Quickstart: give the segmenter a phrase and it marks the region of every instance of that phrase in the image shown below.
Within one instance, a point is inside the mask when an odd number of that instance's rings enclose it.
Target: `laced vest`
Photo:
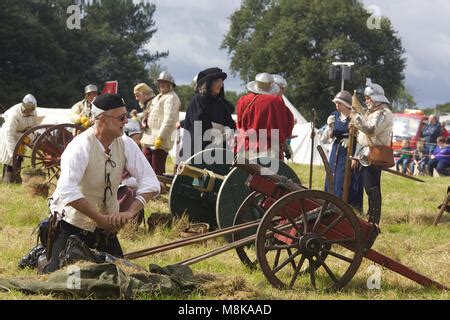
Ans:
[[[117,191],[120,184],[126,161],[124,149],[124,143],[122,138],[117,138],[113,141],[109,155],[103,151],[94,133],[94,129],[90,129],[81,134],[87,134],[90,145],[89,161],[83,177],[80,183],[80,189],[86,200],[98,210],[102,214],[119,213],[119,204],[117,198]],[[96,223],[86,215],[69,206],[64,207],[64,215],[63,220],[82,229],[93,232],[96,227]]]

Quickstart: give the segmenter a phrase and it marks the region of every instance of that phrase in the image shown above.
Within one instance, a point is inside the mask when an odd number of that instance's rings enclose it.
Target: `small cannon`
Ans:
[[[225,228],[233,225],[234,215],[242,202],[252,192],[245,183],[248,173],[238,168],[232,168],[235,156],[229,149],[216,148],[203,150],[179,165],[177,174],[173,179],[169,195],[169,206],[172,214],[179,217],[185,214],[194,222],[206,222],[213,228]],[[301,182],[293,170],[286,164],[276,159],[262,157],[251,161],[277,169],[277,173],[285,176],[297,183]]]
[[[364,257],[380,265],[404,276],[426,287],[433,287],[444,290],[448,288],[386,256],[368,247],[367,243],[374,229],[373,225],[357,217],[352,208],[340,199],[327,192],[307,189],[280,175],[261,175],[262,167],[256,164],[236,164],[236,168],[248,173],[246,184],[252,192],[241,205],[235,217],[234,226],[186,239],[126,254],[124,258],[133,259],[189,245],[218,237],[232,235],[232,241],[227,245],[193,258],[186,259],[178,264],[190,265],[229,250],[236,249],[241,260],[248,265],[255,267],[258,265],[268,281],[276,288],[299,289],[311,286],[315,289],[327,289],[338,290],[344,287],[355,275]]]

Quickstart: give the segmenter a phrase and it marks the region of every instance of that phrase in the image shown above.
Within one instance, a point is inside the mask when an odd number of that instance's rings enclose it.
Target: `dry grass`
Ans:
[[[374,249],[405,264],[415,270],[450,287],[450,229],[447,213],[439,226],[432,226],[432,222],[437,214],[437,206],[441,202],[450,183],[450,178],[425,178],[427,183],[421,184],[388,174],[383,172],[382,181],[383,200],[382,233],[374,244]],[[450,299],[449,293],[437,290],[427,289],[389,270],[382,269],[381,290],[368,290],[366,283],[369,275],[366,270],[374,263],[364,260],[350,283],[340,292],[319,292],[308,289],[283,291],[272,288],[260,270],[252,271],[241,264],[234,251],[230,251],[193,265],[194,274],[201,284],[193,293],[181,297],[187,299],[286,299],[291,300],[334,299]],[[35,270],[21,270],[17,268],[18,261],[36,243],[36,235],[31,234],[36,225],[47,213],[46,201],[42,198],[30,197],[23,186],[6,186],[0,185],[0,276],[35,276]],[[185,219],[177,220],[171,225],[158,226],[149,234],[142,225],[138,229],[126,228],[120,232],[120,239],[125,252],[134,251],[179,239],[180,231],[189,223]],[[213,241],[174,250],[135,260],[135,262],[146,268],[151,263],[166,265],[175,263],[225,244],[225,240],[220,239]],[[148,204],[146,208],[146,217],[155,212],[170,215],[166,195],[163,198]],[[51,296],[30,296],[17,292],[0,292],[0,299],[56,299]],[[314,173],[313,188],[322,190],[324,171],[316,166]],[[309,168],[305,166],[292,165],[305,185],[307,184]],[[156,299],[178,299],[180,296],[161,296]],[[138,296],[142,299],[155,297]]]

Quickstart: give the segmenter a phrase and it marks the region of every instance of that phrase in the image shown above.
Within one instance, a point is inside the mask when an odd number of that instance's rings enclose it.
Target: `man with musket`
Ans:
[[[355,126],[359,131],[357,138],[358,144],[355,153],[358,157],[362,166],[361,169],[362,180],[365,191],[368,196],[368,202],[369,206],[368,210],[369,218],[369,222],[378,225],[381,218],[381,210],[382,200],[380,179],[381,181],[381,168],[371,164],[368,160],[369,150],[369,146],[390,146],[393,127],[393,114],[388,108],[389,100],[385,97],[384,90],[380,85],[373,83],[367,78],[366,87],[364,93],[365,99],[365,103],[368,109],[364,115],[357,113],[351,115],[351,125]],[[354,159],[353,166],[357,163]],[[369,240],[368,247],[372,244]]]
[[[116,234],[121,227],[133,220],[146,203],[160,192],[160,185],[154,172],[135,142],[124,134],[124,127],[127,122],[127,111],[124,100],[118,94],[105,94],[99,96],[94,100],[91,108],[94,125],[73,139],[64,151],[61,157],[61,174],[55,191],[51,199],[50,208],[54,218],[56,214],[59,220],[51,247],[46,249],[51,251],[50,261],[44,268],[44,272],[51,272],[60,268],[60,252],[64,250],[69,236],[75,235],[88,246],[120,258],[124,256]],[[125,169],[137,180],[137,189],[135,199],[126,212],[119,212],[119,204],[117,198],[117,191]]]
[[[24,132],[37,124],[36,112],[37,102],[35,97],[28,93],[23,99],[21,103],[16,104],[5,112],[6,120],[0,130],[0,161],[3,165],[2,179],[4,183],[21,183],[20,171],[17,172],[17,176],[13,176],[13,155],[15,147],[21,136]],[[19,155],[18,162],[18,166],[20,167],[23,160],[22,155]]]
[[[98,94],[98,89],[96,85],[90,84],[84,88],[85,98],[72,106],[71,110],[71,114],[70,118],[72,122],[76,124],[80,124],[86,128],[91,125],[90,119],[91,117],[91,108],[92,102]]]

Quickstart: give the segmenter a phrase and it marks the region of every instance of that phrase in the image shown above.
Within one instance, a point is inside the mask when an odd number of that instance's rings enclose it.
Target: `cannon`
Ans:
[[[45,173],[45,179],[48,184],[56,184],[56,180],[59,178],[60,170],[60,161],[62,153],[71,140],[84,129],[80,125],[70,124],[46,125],[33,126],[23,133],[16,144],[13,156],[13,173],[15,177],[19,177],[22,169],[31,168],[41,170]]]
[[[382,266],[406,277],[426,287],[433,287],[444,290],[449,290],[446,286],[416,272],[404,265],[372,249],[368,244],[374,230],[374,226],[358,217],[350,206],[332,194],[323,191],[307,189],[280,175],[261,175],[262,167],[256,164],[236,164],[235,167],[247,173],[246,185],[252,192],[241,205],[235,217],[235,225],[197,236],[125,254],[125,258],[134,259],[201,242],[210,239],[231,235],[232,240],[229,244],[198,256],[178,262],[183,265],[190,265],[230,250],[240,250],[253,267],[259,267],[270,284],[278,289],[302,289],[311,287],[316,290],[340,290],[352,280],[364,257]],[[253,217],[253,210],[258,213]],[[254,259],[250,256],[252,250]]]
[[[229,149],[215,148],[201,151],[179,165],[177,173],[172,182],[169,195],[169,204],[171,213],[175,216],[179,217],[186,214],[192,222],[206,222],[213,228],[225,228],[233,225],[234,215],[241,203],[252,191],[244,184],[249,174],[238,168],[231,167],[236,157]],[[301,182],[293,170],[286,164],[276,159],[262,157],[250,161],[274,168],[278,168],[277,173],[285,176],[297,183]]]

